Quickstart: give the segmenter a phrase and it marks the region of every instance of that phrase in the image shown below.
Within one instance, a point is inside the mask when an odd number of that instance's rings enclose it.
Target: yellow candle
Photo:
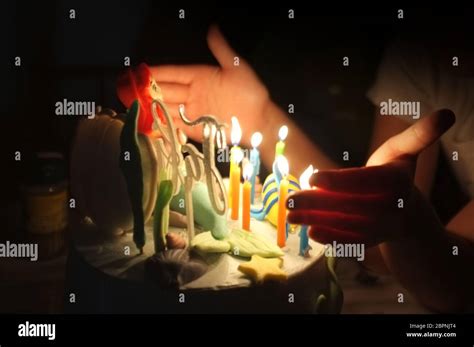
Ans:
[[[238,146],[234,146],[231,148],[230,155],[230,169],[229,178],[231,177],[231,173],[235,166],[235,154],[237,151],[241,151],[241,148]],[[228,194],[229,208],[232,208],[232,184],[229,184]]]
[[[232,124],[231,135],[231,142],[233,145],[230,152],[230,167],[229,178],[230,178],[235,165],[235,153],[242,151],[238,145],[240,141],[242,136],[242,132],[237,118],[234,115],[231,119]],[[229,208],[232,208],[233,201],[232,197],[233,195],[232,190],[233,186],[230,181],[229,185],[228,194]],[[240,172],[239,175],[240,177]]]
[[[287,176],[289,172],[288,163],[286,159],[283,155],[280,155],[277,160],[277,164],[282,175],[282,179],[279,185],[278,215],[277,222],[277,243],[279,247],[283,248],[286,244],[286,222],[287,216],[286,201],[288,194],[289,183],[287,179]]]
[[[242,228],[245,230],[250,231],[250,217],[251,195],[252,185],[250,179],[253,173],[253,166],[251,163],[247,163],[243,170],[243,174],[245,181],[242,191],[243,191],[242,196],[243,194],[242,205]]]

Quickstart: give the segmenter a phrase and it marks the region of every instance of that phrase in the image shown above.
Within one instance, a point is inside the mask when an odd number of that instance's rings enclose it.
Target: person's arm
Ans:
[[[424,118],[402,132],[388,139],[370,156],[366,167],[341,170],[320,171],[311,177],[310,184],[319,188],[296,193],[289,197],[293,202],[287,205],[290,211],[288,218],[291,223],[311,225],[309,235],[314,239],[322,243],[364,243],[366,248],[377,244],[384,262],[390,271],[400,282],[406,288],[424,304],[432,309],[440,311],[461,311],[471,302],[474,289],[474,278],[468,275],[474,263],[474,248],[469,240],[446,231],[445,227],[441,224],[432,207],[420,191],[414,185],[414,176],[417,156],[437,140],[454,123],[454,115],[449,110],[441,110],[429,117]],[[400,208],[398,201],[402,197],[405,205]]]
[[[220,66],[202,65],[170,65],[153,67],[151,70],[163,93],[164,101],[170,110],[176,124],[182,124],[178,115],[179,104],[185,105],[186,112],[190,118],[206,114],[211,114],[218,117],[227,124],[231,124],[231,116],[237,116],[243,133],[240,145],[249,147],[252,133],[259,131],[263,133],[263,141],[260,148],[263,164],[270,170],[274,161],[275,145],[278,140],[278,131],[281,125],[287,125],[289,129],[289,135],[286,141],[285,153],[289,160],[291,172],[298,177],[309,164],[321,169],[335,168],[336,164],[330,159],[301,131],[293,120],[279,107],[273,102],[267,89],[249,63],[242,58],[232,49],[216,26],[212,26],[209,30],[207,39],[209,48],[218,62]],[[201,128],[182,127],[189,137],[197,141],[201,140]],[[239,65],[234,65],[235,57],[239,57]],[[226,136],[230,140],[230,127]]]
[[[436,142],[427,148],[418,156],[415,177],[415,185],[422,193],[427,198],[429,199],[434,179],[438,161],[439,147],[439,143]],[[411,125],[407,122],[402,120],[395,116],[381,115],[377,112],[374,119],[374,123],[372,137],[369,149],[369,156],[389,138],[407,129]],[[373,247],[366,250],[366,256],[363,264],[370,269],[380,273],[389,273],[378,247]]]
[[[403,286],[413,293],[420,301],[428,307],[437,311],[448,312],[457,312],[465,310],[473,301],[474,281],[472,274],[472,268],[474,264],[474,244],[466,238],[458,236],[456,231],[442,225],[439,221],[433,209],[420,192],[416,192],[412,204],[408,206],[407,229],[404,238],[382,243],[379,248],[386,265]],[[471,222],[466,224],[462,223],[462,228],[468,229],[471,240],[474,233],[474,228]],[[470,209],[469,213],[473,212],[472,203],[465,207]],[[468,210],[459,213],[465,215]]]
[[[433,183],[438,162],[439,147],[439,143],[436,142],[425,149],[418,155],[415,177],[415,184],[425,197],[429,198]],[[374,127],[369,152],[369,156],[389,138],[407,129],[411,125],[408,123],[395,116],[380,115],[377,111],[374,121]]]
[[[467,274],[474,263],[474,249],[468,237],[473,238],[474,232],[474,225],[468,221],[468,215],[474,211],[474,204],[470,203],[454,217],[445,228],[439,221],[428,200],[430,195],[436,169],[440,143],[436,142],[425,149],[418,157],[416,168],[415,181],[416,190],[414,199],[411,204],[407,206],[408,210],[406,237],[398,240],[384,243],[373,249],[376,259],[380,256],[384,261],[384,265],[394,274],[403,285],[417,296],[419,300],[427,306],[440,311],[461,311],[471,299],[473,286],[473,282]],[[376,149],[387,139],[407,128],[408,124],[394,117],[378,115],[375,124],[372,147]],[[458,255],[454,255],[454,246],[458,247]]]

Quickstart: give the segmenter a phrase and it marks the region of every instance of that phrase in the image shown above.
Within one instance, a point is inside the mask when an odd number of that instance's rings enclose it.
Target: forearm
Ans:
[[[420,192],[416,190],[413,202],[407,215],[405,236],[397,240],[383,243],[379,247],[382,256],[387,266],[400,283],[417,297],[423,304],[437,311],[462,311],[470,300],[474,289],[473,279],[470,275],[474,261],[474,248],[467,240],[457,237],[447,231],[438,220],[430,205],[425,201]]]
[[[294,175],[299,176],[308,165],[312,164],[315,168],[322,169],[338,168],[338,165],[322,152],[318,147],[298,126],[282,109],[277,106],[274,102],[270,101],[267,106],[262,117],[261,130],[264,139],[261,146],[261,155],[263,163],[267,168],[271,168],[275,158],[275,144],[278,139],[278,130],[283,125],[289,126],[289,134],[286,140],[285,155],[289,159],[290,170]]]

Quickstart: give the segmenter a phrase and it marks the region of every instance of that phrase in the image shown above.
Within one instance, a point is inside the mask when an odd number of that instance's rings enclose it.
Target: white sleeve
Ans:
[[[435,98],[436,88],[436,75],[435,62],[433,62],[425,48],[416,45],[412,43],[406,43],[396,42],[388,47],[385,52],[383,59],[379,67],[374,83],[367,93],[369,99],[378,109],[382,102],[390,100],[399,102],[410,101],[420,102],[421,117],[432,112]],[[411,117],[398,116],[410,122],[416,121]]]

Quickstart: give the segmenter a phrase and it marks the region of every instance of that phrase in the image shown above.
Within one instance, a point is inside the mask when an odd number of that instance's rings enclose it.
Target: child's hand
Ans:
[[[401,133],[389,139],[372,154],[367,163],[367,167],[336,170],[319,171],[311,177],[310,184],[318,188],[296,193],[288,198],[289,222],[310,225],[309,236],[320,243],[330,243],[334,241],[342,243],[364,243],[369,247],[379,243],[401,237],[408,228],[403,223],[407,222],[405,212],[413,208],[411,199],[414,186],[413,182],[417,155],[436,140],[451,127],[455,120],[454,114],[448,110],[440,110],[430,117],[424,118]],[[403,203],[403,208],[398,207]]]
[[[179,120],[178,108],[180,104],[184,104],[186,113],[191,119],[204,114],[211,114],[216,116],[226,123],[231,124],[231,116],[237,116],[245,136],[242,140],[244,144],[248,144],[251,133],[263,127],[262,115],[269,102],[269,95],[266,88],[248,63],[231,48],[216,26],[212,26],[209,31],[207,39],[209,47],[220,66],[200,65],[179,66],[175,65],[159,66],[152,68],[152,72],[164,95],[164,101],[169,107],[173,117],[179,126]],[[182,126],[189,137],[195,140],[201,140],[201,129]],[[239,66],[234,65],[236,56],[239,60]]]

